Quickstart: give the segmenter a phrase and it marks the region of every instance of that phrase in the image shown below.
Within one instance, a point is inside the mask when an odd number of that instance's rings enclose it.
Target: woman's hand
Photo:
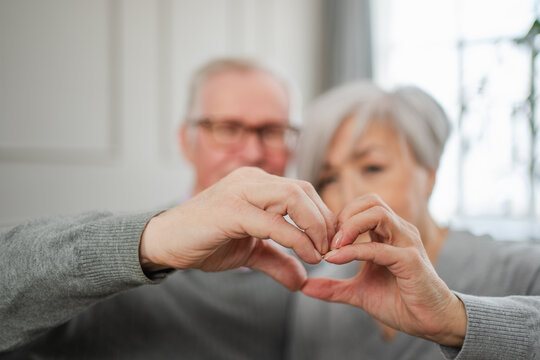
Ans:
[[[344,208],[337,219],[341,225],[331,244],[333,250],[325,255],[325,261],[336,264],[344,264],[354,260],[365,261],[358,275],[351,279],[341,280],[322,278],[311,278],[307,280],[302,290],[306,295],[328,301],[347,303],[363,309],[376,319],[395,329],[449,346],[462,346],[466,330],[466,315],[464,305],[437,275],[424,248],[418,231],[415,227],[398,216],[376,195],[368,195],[357,199]],[[357,237],[368,232],[372,242],[353,243]]]

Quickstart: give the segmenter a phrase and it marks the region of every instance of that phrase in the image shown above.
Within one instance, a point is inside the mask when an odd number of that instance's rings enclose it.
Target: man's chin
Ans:
[[[275,174],[276,169],[266,166],[258,164],[242,164],[240,165],[232,166],[226,170],[224,174],[223,173],[223,177],[226,176],[235,170],[236,170],[243,167],[254,167],[259,168],[270,174]]]

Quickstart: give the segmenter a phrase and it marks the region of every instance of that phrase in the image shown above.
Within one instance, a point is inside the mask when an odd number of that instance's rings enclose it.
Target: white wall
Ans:
[[[31,217],[96,209],[135,211],[159,207],[181,199],[189,190],[192,174],[178,153],[174,131],[183,109],[189,75],[197,66],[213,56],[228,55],[248,55],[271,60],[296,79],[305,99],[311,99],[320,89],[320,35],[321,1],[305,0],[164,0],[158,1],[136,0],[50,0],[46,2],[27,0],[5,0],[0,3],[0,225],[12,224]]]

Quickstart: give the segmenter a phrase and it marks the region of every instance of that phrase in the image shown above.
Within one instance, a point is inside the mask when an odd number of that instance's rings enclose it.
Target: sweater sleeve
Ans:
[[[62,217],[34,220],[10,229],[0,230],[0,325],[0,352],[14,348],[30,340],[41,333],[65,322],[89,306],[111,295],[140,285],[154,282],[143,273],[139,261],[139,245],[142,232],[153,213],[119,216],[103,212],[94,212],[71,217]]]
[[[464,345],[460,348],[456,348],[441,346],[441,350],[446,358],[459,360],[470,359],[540,359],[540,296],[480,297],[456,293],[465,305],[467,316],[467,330]]]

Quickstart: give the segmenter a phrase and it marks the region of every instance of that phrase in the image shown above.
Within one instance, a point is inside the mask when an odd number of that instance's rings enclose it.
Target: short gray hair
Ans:
[[[269,64],[254,59],[246,58],[232,58],[218,58],[210,61],[200,67],[193,75],[191,79],[188,94],[185,113],[183,123],[189,121],[192,115],[195,99],[202,85],[213,76],[221,73],[230,71],[243,72],[259,71],[269,74],[282,84],[288,96],[289,102],[289,122],[294,125],[300,125],[301,119],[301,97],[297,87],[292,81],[285,76],[275,67]]]
[[[356,124],[356,136],[360,135],[362,131],[371,121],[387,121],[398,131],[403,134],[418,163],[427,169],[436,170],[451,128],[447,115],[435,99],[419,88],[412,86],[399,87],[388,93],[369,81],[359,81],[338,87],[322,95],[313,102],[306,112],[304,123],[304,132],[301,138],[298,157],[298,176],[316,185],[332,137],[344,119],[349,116],[354,116]]]

